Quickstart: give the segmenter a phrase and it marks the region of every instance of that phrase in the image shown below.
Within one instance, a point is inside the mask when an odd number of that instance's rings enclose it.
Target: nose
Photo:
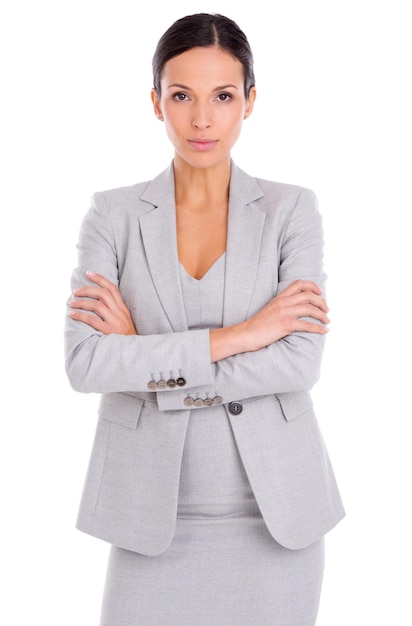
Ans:
[[[209,121],[205,118],[200,118],[198,117],[192,121],[192,124],[195,128],[200,129],[205,129],[210,127],[211,125],[210,121]]]
[[[192,124],[195,128],[200,129],[205,129],[211,127],[211,117],[207,107],[203,106],[199,106],[194,110],[193,115]]]

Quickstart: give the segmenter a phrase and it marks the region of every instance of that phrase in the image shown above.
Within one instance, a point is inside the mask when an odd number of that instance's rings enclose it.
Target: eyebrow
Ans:
[[[191,88],[185,85],[177,83],[173,83],[173,84],[168,85],[168,89],[173,88],[177,88],[186,90],[191,92]],[[225,85],[219,86],[213,89],[213,91],[221,91],[226,89],[231,88],[238,90],[238,87],[235,87],[237,86],[232,84],[229,84]]]

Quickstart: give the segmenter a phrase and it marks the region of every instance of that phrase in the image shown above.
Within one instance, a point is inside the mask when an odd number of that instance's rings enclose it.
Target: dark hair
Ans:
[[[168,60],[195,47],[208,47],[217,46],[230,54],[243,65],[245,97],[249,96],[250,88],[255,85],[253,66],[253,55],[248,41],[244,33],[233,20],[219,14],[198,13],[181,18],[174,22],[162,36],[159,41],[152,60],[153,76],[153,84],[157,94],[160,95],[160,86],[161,76],[164,66]]]

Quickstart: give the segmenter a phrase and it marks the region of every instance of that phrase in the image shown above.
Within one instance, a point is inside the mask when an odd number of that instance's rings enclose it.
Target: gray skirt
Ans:
[[[101,626],[314,626],[318,610],[324,567],[324,543],[323,539],[302,550],[288,550],[277,543],[267,530],[248,481],[223,407],[218,406],[204,411],[194,411],[191,415],[183,457],[176,532],[172,543],[166,552],[157,556],[146,556],[112,546],[110,553],[101,613]]]

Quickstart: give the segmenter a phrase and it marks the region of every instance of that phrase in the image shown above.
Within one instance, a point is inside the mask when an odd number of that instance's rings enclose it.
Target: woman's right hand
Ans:
[[[277,295],[266,305],[246,321],[229,328],[216,329],[211,331],[211,342],[212,362],[238,353],[255,351],[265,347],[294,332],[307,332],[321,334],[326,334],[328,330],[327,325],[330,321],[327,315],[329,309],[318,285],[310,281],[297,280],[292,283],[281,293]]]
[[[86,285],[74,291],[75,299],[68,302],[71,309],[69,313],[71,318],[85,323],[106,335],[112,334],[133,335],[138,335],[133,322],[131,314],[124,301],[118,287],[113,283],[100,274],[88,271],[87,275],[90,281],[97,286]]]

